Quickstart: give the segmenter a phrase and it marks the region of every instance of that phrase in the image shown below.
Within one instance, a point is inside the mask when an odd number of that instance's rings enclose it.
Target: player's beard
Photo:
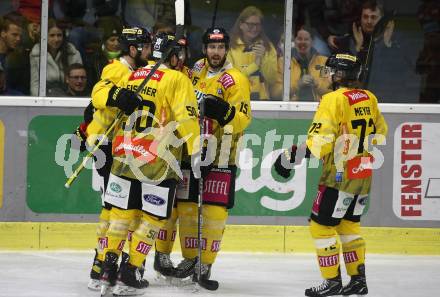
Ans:
[[[222,68],[226,61],[226,55],[222,58],[224,59],[221,59],[219,63],[215,64],[213,64],[212,59],[208,57],[207,58],[208,63],[210,67],[214,70],[218,70]]]
[[[136,67],[138,68],[146,66],[148,63],[148,61],[142,60],[140,56],[140,53],[137,53],[134,59]]]

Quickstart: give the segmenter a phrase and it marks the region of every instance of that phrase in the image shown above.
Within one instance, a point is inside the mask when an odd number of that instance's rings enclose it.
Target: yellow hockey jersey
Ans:
[[[315,157],[323,159],[323,167],[320,180],[320,184],[353,194],[369,194],[371,185],[373,158],[371,154],[372,150],[371,144],[384,144],[387,131],[387,124],[379,109],[377,99],[374,94],[366,90],[358,89],[341,88],[323,96],[308,133],[307,146]]]
[[[228,102],[230,105],[235,107],[235,116],[228,124],[222,127],[215,120],[209,119],[205,119],[205,134],[212,135],[217,139],[216,155],[214,161],[214,165],[235,165],[235,159],[237,151],[238,141],[246,127],[250,124],[252,116],[250,101],[250,87],[248,79],[228,62],[226,62],[223,68],[216,72],[210,72],[208,63],[204,58],[195,63],[189,74],[193,84],[198,102],[204,96],[208,94],[219,97]],[[230,142],[230,146],[226,145]]]
[[[89,145],[94,145],[97,137],[105,132],[107,128],[112,122],[116,116],[119,110],[114,107],[107,107],[106,104],[108,96],[108,90],[114,85],[118,84],[121,79],[126,75],[132,72],[133,70],[129,64],[122,58],[112,60],[109,64],[104,67],[101,76],[101,80],[95,84],[92,93],[92,104],[96,110],[93,116],[93,119],[88,126],[86,132],[89,137],[87,140]],[[107,86],[105,92],[103,86]]]
[[[129,117],[124,115],[121,124],[115,130],[113,141],[113,158],[112,173],[116,175],[135,179],[145,182],[160,182],[165,179],[176,178],[180,175],[180,159],[183,145],[186,141],[189,155],[199,150],[197,138],[201,135],[197,118],[198,110],[197,103],[191,82],[183,73],[168,68],[162,64],[139,93],[143,100],[141,106],[138,111]],[[149,65],[133,72],[122,79],[116,86],[136,91],[153,66]]]

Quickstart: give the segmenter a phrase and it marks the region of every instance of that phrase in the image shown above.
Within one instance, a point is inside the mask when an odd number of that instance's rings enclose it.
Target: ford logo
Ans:
[[[150,194],[147,194],[143,196],[144,200],[145,201],[151,204],[159,206],[165,204],[166,201],[162,198],[158,196]]]

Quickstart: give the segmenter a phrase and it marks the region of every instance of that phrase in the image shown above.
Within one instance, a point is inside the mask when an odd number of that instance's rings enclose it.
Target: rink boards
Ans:
[[[0,250],[89,250],[96,245],[96,230],[97,224],[91,223],[9,223],[0,223]],[[225,230],[224,239],[221,247],[222,251],[233,252],[284,253],[308,253],[314,252],[313,243],[307,226],[267,226],[245,225],[228,225]],[[388,254],[433,255],[440,255],[440,228],[397,228],[375,227],[364,227],[361,234],[366,240],[369,253]],[[177,235],[174,250],[180,250],[179,240]]]

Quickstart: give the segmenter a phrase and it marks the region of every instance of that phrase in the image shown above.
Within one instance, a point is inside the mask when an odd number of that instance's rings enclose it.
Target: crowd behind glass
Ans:
[[[391,0],[294,0],[290,84],[290,101],[319,101],[322,95],[332,90],[330,84],[320,76],[320,71],[330,53],[349,52],[357,56],[363,63],[362,83],[364,87],[374,92],[381,102],[402,103],[439,103],[440,97],[440,0],[401,1]],[[39,67],[40,59],[41,1],[29,0],[0,1],[0,96],[38,96],[40,79],[46,79],[46,96],[69,97],[89,97],[93,86],[99,79],[102,68],[119,54],[118,36],[124,26],[142,26],[153,32],[159,28],[174,27],[174,0],[103,0],[49,1],[46,78],[40,78]],[[251,84],[252,100],[282,100],[283,87],[284,25],[285,1],[238,1],[224,0],[219,2],[216,25],[225,27],[231,35],[231,44],[227,59],[248,77]],[[201,56],[201,35],[211,24],[215,1],[192,0],[186,2],[186,27],[189,44],[189,67]]]

